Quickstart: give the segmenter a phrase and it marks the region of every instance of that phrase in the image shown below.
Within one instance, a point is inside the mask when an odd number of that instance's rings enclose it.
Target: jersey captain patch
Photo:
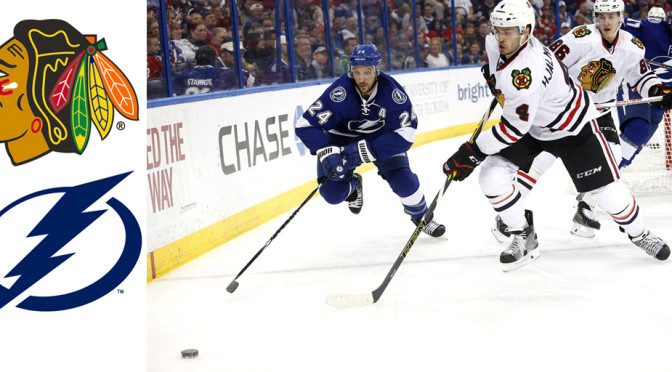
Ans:
[[[513,70],[512,73],[513,81],[513,85],[519,90],[526,89],[530,86],[532,78],[530,69],[526,67],[522,69],[522,71],[517,70]]]
[[[642,43],[638,38],[634,37],[633,37],[631,41],[638,47],[641,49],[644,49],[644,45]]]
[[[584,37],[592,33],[591,32],[586,26],[580,26],[582,27],[578,27],[573,30],[572,33],[575,37],[580,38]]]
[[[598,61],[591,61],[586,65],[582,67],[578,79],[584,89],[590,91],[597,93],[607,85],[616,73],[612,63],[604,58],[602,58]]]

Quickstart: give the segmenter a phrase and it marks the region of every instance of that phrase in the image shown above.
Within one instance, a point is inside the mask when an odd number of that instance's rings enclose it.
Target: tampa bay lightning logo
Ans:
[[[342,102],[346,97],[346,93],[345,89],[341,86],[337,87],[331,91],[330,96],[331,100],[337,103]]]
[[[58,251],[72,249],[69,245],[78,235],[86,230],[109,209],[87,211],[96,202],[132,172],[122,174],[71,187],[60,187],[43,190],[29,194],[15,201],[0,211],[0,227],[12,223],[11,216],[28,215],[33,218],[31,206],[41,201],[53,199],[55,195],[61,195],[58,200],[35,225],[25,239],[29,247],[34,247],[9,272],[4,279],[17,277],[8,288],[0,284],[0,309],[40,281],[57,268],[76,253],[64,253],[57,256]],[[123,234],[123,250],[118,260],[109,270],[92,283],[68,293],[43,296],[29,295],[15,306],[23,309],[37,311],[57,311],[70,309],[88,304],[104,296],[121,284],[134,268],[140,255],[142,246],[141,230],[135,217],[125,205],[112,196],[106,203],[122,223],[113,225],[124,231],[112,231],[116,234]],[[103,234],[87,240],[85,245],[86,249],[99,249],[104,246],[100,241],[107,238]],[[8,244],[0,244],[0,252],[14,248]],[[76,245],[81,246],[81,238]],[[95,231],[106,231],[104,228]]]
[[[392,93],[392,97],[395,103],[399,104],[403,104],[407,101],[407,97],[406,94],[399,89],[395,88]]]
[[[672,57],[668,56],[657,56],[652,59],[652,61],[669,66],[668,68],[663,67],[659,66],[651,65],[651,68],[656,75],[660,78],[662,82],[669,85],[672,84]]]
[[[375,132],[382,128],[385,124],[384,118],[385,120],[386,110],[382,107],[373,101],[361,106],[361,115],[359,116],[365,119],[359,120],[350,120],[347,125],[350,132],[354,132],[362,134],[366,134]]]

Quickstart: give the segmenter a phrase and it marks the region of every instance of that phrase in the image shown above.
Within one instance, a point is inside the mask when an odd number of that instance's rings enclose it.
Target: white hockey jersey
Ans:
[[[484,154],[493,154],[514,143],[527,133],[539,140],[553,140],[578,134],[586,123],[599,115],[589,95],[574,81],[569,77],[566,67],[560,63],[549,49],[533,37],[510,58],[505,61],[500,55],[497,42],[492,34],[486,37],[486,50],[488,54],[490,71],[495,77],[495,88],[503,94],[504,101],[501,122],[482,134],[475,142]]]
[[[645,50],[643,44],[628,31],[620,30],[610,49],[604,42],[599,30],[595,24],[591,24],[577,27],[548,46],[562,62],[568,67],[571,77],[577,80],[585,90],[589,92],[596,103],[603,103],[615,100],[619,80],[623,79],[632,87],[644,97],[648,97],[650,88],[661,83],[645,60]]]

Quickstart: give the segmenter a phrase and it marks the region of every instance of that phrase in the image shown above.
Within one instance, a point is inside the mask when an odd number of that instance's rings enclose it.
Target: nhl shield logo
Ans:
[[[572,33],[575,37],[580,38],[588,35],[592,33],[591,32],[586,26],[580,26],[582,27],[578,27],[573,30]]]
[[[529,88],[532,79],[531,75],[531,71],[529,68],[525,68],[521,71],[517,70],[513,70],[512,74],[513,80],[513,85],[519,90],[525,89]]]

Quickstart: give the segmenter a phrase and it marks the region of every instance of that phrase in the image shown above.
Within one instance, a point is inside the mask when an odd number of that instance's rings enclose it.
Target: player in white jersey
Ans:
[[[541,151],[546,151],[561,159],[578,191],[587,193],[627,232],[632,242],[659,260],[666,260],[670,253],[669,246],[645,228],[636,201],[624,184],[619,181],[618,166],[597,123],[598,113],[589,94],[576,82],[570,78],[567,69],[548,48],[532,36],[535,21],[533,8],[526,0],[504,0],[496,6],[490,17],[494,35],[487,35],[486,48],[489,59],[489,71],[495,72],[489,79],[504,105],[501,122],[482,134],[473,144],[465,143],[444,164],[443,171],[458,181],[464,180],[482,162],[479,182],[483,192],[513,237],[511,244],[499,257],[505,271],[513,270],[539,257],[538,244],[531,211],[525,211],[524,200],[515,180],[518,169],[529,170],[532,161]]]
[[[577,81],[591,96],[596,104],[614,101],[618,87],[618,82],[622,79],[626,82],[644,97],[663,95],[665,86],[649,67],[644,56],[644,47],[640,41],[627,31],[618,29],[622,24],[624,4],[622,0],[597,0],[593,6],[594,24],[577,27],[553,43],[549,47],[556,57],[568,67],[570,76]],[[581,237],[593,237],[600,226],[593,208],[597,203],[580,195],[577,210],[573,218],[574,223],[570,232]],[[536,158],[529,172],[519,171],[518,182],[525,197],[543,173],[551,167],[556,158],[551,153],[544,152]],[[618,133],[611,115],[611,109],[602,109],[597,123],[609,144],[618,165],[621,161],[621,147]],[[667,109],[672,108],[672,96],[668,94],[663,102],[653,104]],[[503,233],[498,230],[503,228],[501,221],[496,221],[498,228],[493,228],[493,233],[501,242]]]

